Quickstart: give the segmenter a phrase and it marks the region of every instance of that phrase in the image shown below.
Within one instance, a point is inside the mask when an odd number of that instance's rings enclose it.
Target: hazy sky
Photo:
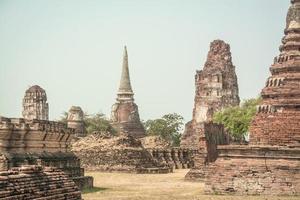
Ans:
[[[25,91],[29,86],[37,84],[46,89],[50,110],[50,119],[58,119],[63,111],[67,111],[72,105],[78,105],[90,113],[102,112],[109,116],[111,106],[115,101],[121,73],[123,46],[127,45],[129,57],[130,74],[136,102],[139,107],[141,119],[156,118],[168,113],[175,112],[184,116],[185,120],[191,120],[194,97],[194,77],[196,70],[200,70],[204,64],[209,47],[210,42],[215,39],[222,39],[231,45],[232,56],[238,78],[241,99],[256,97],[262,88],[269,74],[269,67],[272,63],[274,56],[278,55],[278,49],[283,34],[286,13],[291,0],[105,0],[46,0],[0,0],[0,115],[8,117],[21,117],[22,105],[22,99]]]

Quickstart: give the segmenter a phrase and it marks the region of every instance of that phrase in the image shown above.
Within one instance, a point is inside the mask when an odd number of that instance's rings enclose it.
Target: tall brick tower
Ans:
[[[210,43],[210,49],[207,56],[207,60],[203,68],[203,70],[197,71],[195,78],[196,91],[195,98],[195,104],[193,114],[193,118],[198,122],[205,122],[212,121],[213,113],[225,107],[230,106],[235,106],[239,105],[240,100],[238,94],[238,88],[237,77],[235,71],[235,66],[233,65],[232,60],[229,43],[228,44],[221,40],[216,40]]]
[[[277,145],[300,146],[300,0],[293,0],[287,15],[286,22],[285,35],[282,40],[282,44],[279,48],[280,52],[279,56],[275,57],[273,65],[270,68],[271,76],[267,79],[265,88],[262,89],[261,95],[263,100],[261,104],[258,108],[258,112],[254,120],[250,129],[250,144]]]
[[[130,79],[128,61],[128,55],[126,45],[124,49],[123,62],[122,71],[119,89],[117,95],[117,101],[112,107],[111,116],[111,120],[112,124],[119,132],[128,134],[136,138],[140,138],[145,136],[145,131],[140,119],[138,110],[138,106],[134,102],[134,97],[133,99],[134,94],[131,86]]]
[[[238,88],[237,77],[235,71],[235,67],[233,64],[230,49],[230,45],[221,40],[214,40],[210,45],[210,49],[208,53],[206,62],[202,70],[197,71],[195,77],[195,93],[193,115],[192,121],[188,122],[186,125],[185,131],[181,140],[181,147],[188,148],[197,148],[201,145],[199,141],[201,136],[205,130],[205,123],[212,123],[212,118],[214,113],[228,106],[235,106],[239,105],[240,101],[238,93]],[[221,130],[217,125],[213,125],[218,129]]]
[[[49,106],[48,106],[46,93],[44,89],[37,85],[35,85],[26,90],[25,95],[23,99],[23,110],[22,114],[25,119],[29,119],[30,120],[34,119],[43,120],[48,120],[48,114]]]

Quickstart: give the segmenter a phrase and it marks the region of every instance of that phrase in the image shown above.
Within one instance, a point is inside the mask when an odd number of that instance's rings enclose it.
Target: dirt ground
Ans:
[[[167,174],[138,174],[116,173],[88,172],[85,174],[94,177],[94,189],[84,191],[83,198],[86,200],[158,200],[177,200],[181,199],[186,200],[300,200],[300,197],[274,197],[252,196],[231,196],[209,195],[204,195],[203,190],[204,184],[197,182],[189,182],[184,180],[184,176],[188,170],[177,170],[173,173]]]

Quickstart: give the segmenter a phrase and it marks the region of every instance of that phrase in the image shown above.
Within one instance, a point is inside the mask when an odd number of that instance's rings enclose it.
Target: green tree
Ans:
[[[100,113],[96,113],[91,115],[85,114],[84,119],[84,121],[87,133],[90,134],[94,132],[105,132],[110,133],[114,135],[116,134],[116,131],[112,126],[109,121],[104,114]]]
[[[180,142],[181,135],[183,128],[183,117],[175,113],[171,113],[173,114],[169,114],[165,115],[161,118],[153,120],[147,120],[144,124],[146,131],[147,135],[157,135],[170,142],[171,142],[172,146],[179,146]]]
[[[84,119],[83,119],[87,134],[90,134],[94,132],[105,132],[110,133],[114,135],[116,134],[116,130],[111,126],[110,122],[103,113],[90,114],[86,113],[84,115]],[[68,114],[67,112],[63,112],[60,120],[59,121],[63,123],[67,124],[67,118]]]
[[[256,113],[256,107],[261,100],[261,98],[257,98],[255,99],[249,99],[244,101],[241,105],[242,106],[228,107],[226,108],[221,111],[215,113],[213,117],[213,122],[223,124],[226,129],[233,138],[238,141],[242,141],[247,133],[251,122]]]

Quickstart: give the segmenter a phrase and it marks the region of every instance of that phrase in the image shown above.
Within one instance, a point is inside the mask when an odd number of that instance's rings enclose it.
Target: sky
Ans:
[[[73,105],[80,106],[88,113],[102,112],[109,117],[111,108],[115,101],[121,74],[123,47],[127,45],[131,82],[135,95],[135,101],[139,107],[140,117],[145,120],[158,118],[167,113],[179,113],[187,121],[191,119],[195,93],[194,76],[197,70],[201,70],[205,62],[211,40],[221,39],[230,44],[239,84],[239,95],[242,100],[258,96],[269,74],[269,68],[275,56],[279,54],[278,48],[282,39],[287,10],[290,4],[290,0],[128,0],[0,0],[0,115],[7,117],[21,117],[23,97],[26,89],[33,85],[39,85],[46,90],[49,106],[49,119],[56,120]]]

